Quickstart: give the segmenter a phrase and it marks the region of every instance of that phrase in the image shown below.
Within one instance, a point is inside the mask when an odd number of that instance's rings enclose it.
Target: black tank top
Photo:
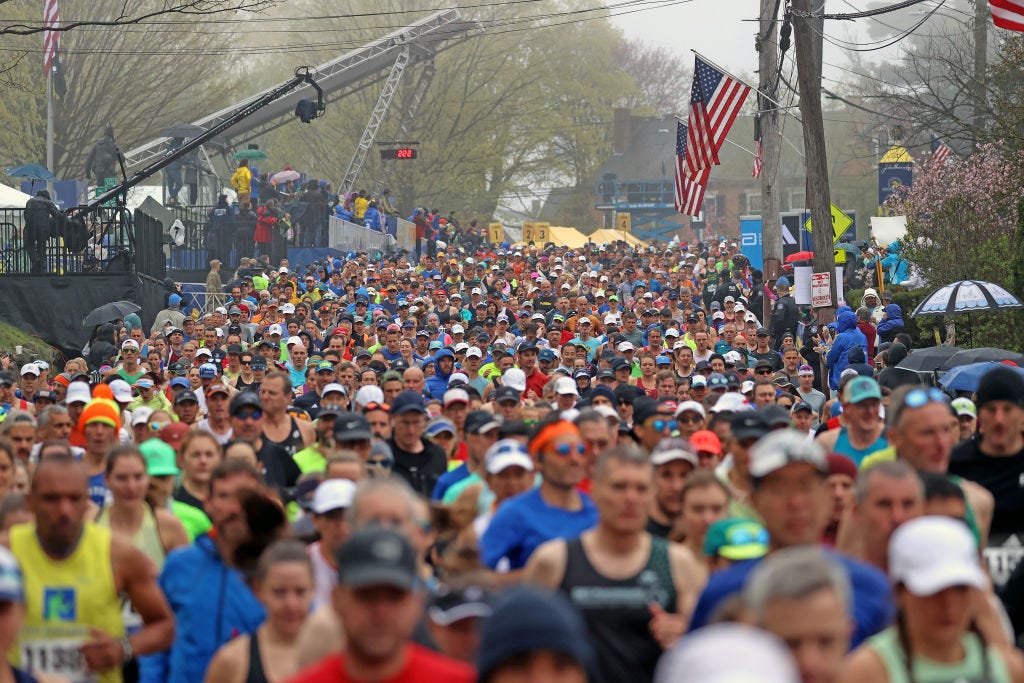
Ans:
[[[660,604],[667,612],[676,613],[676,592],[668,558],[668,543],[663,539],[652,536],[650,554],[645,565],[635,576],[621,580],[609,579],[598,572],[589,561],[580,539],[568,541],[566,569],[560,587],[580,612],[587,626],[598,660],[594,681],[598,683],[642,682],[651,681],[662,650],[649,631],[651,616],[648,605],[653,602]]]
[[[264,431],[263,436],[265,440],[271,443],[279,445],[285,449],[292,457],[304,447],[304,442],[295,417],[289,417],[290,421],[290,430],[287,437],[282,441],[275,441],[269,438]]]
[[[258,632],[254,632],[250,637],[249,656],[249,665],[245,683],[269,683],[263,668],[259,645]]]

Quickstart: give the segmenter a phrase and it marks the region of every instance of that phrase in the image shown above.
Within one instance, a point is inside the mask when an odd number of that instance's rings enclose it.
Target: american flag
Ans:
[[[762,171],[762,152],[761,139],[756,140],[754,163],[753,161],[752,176],[754,178],[760,178]]]
[[[58,54],[60,42],[60,32],[51,30],[47,30],[44,34],[44,62],[47,76],[50,73],[53,61]],[[48,28],[55,28],[59,26],[59,21],[58,0],[46,0],[44,7],[44,25]]]
[[[731,126],[750,91],[750,87],[723,73],[697,56],[691,93],[691,103],[688,119],[688,141],[686,163],[691,176],[696,176],[699,171],[719,164],[718,153]]]
[[[932,163],[941,166],[945,166],[954,155],[953,151],[937,136],[933,136],[931,141],[932,157]]]
[[[701,169],[692,179],[688,174],[686,163],[688,143],[688,126],[677,120],[677,129],[675,167],[675,207],[678,212],[692,216],[699,216],[706,187],[710,174],[710,168]]]
[[[1024,32],[1024,0],[990,0],[990,9],[995,26],[1005,29],[1018,32]]]

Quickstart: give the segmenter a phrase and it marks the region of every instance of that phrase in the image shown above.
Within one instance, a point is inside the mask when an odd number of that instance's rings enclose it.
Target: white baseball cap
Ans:
[[[315,489],[310,509],[316,514],[323,514],[335,510],[348,508],[352,503],[356,487],[355,483],[346,479],[326,479]]]
[[[115,401],[122,403],[130,403],[133,399],[131,386],[124,379],[117,379],[110,382],[109,385]]]
[[[207,356],[212,358],[212,353],[210,349],[206,347],[200,347],[196,352],[196,357],[203,356]]]
[[[566,377],[562,377],[555,381],[555,393],[561,395],[568,395],[579,396],[578,390],[575,382],[572,378]]]
[[[146,406],[140,406],[131,412],[131,425],[135,426],[148,423],[149,419],[155,410]]]
[[[489,474],[497,474],[510,466],[519,466],[528,471],[533,471],[533,461],[523,445],[515,439],[503,439],[496,442],[487,449],[484,459],[486,470]]]
[[[37,376],[41,375],[39,366],[32,362],[24,364],[21,368],[20,373],[21,376],[32,375]]]
[[[653,465],[658,466],[677,460],[681,460],[690,463],[695,470],[699,465],[698,459],[691,445],[685,439],[670,437],[661,440],[652,450],[650,460]]]
[[[76,403],[89,403],[92,399],[91,392],[88,383],[77,381],[69,384],[65,397],[65,404],[70,405]]]
[[[706,412],[702,404],[693,400],[688,400],[680,403],[677,408],[675,414],[677,417],[685,412],[697,412],[704,420],[707,417]]]
[[[384,404],[384,398],[383,390],[378,385],[365,385],[358,389],[354,399],[357,406],[362,408],[371,403]]]
[[[297,336],[290,336],[286,341],[286,347],[289,347],[295,344],[302,344],[302,339]]]
[[[627,341],[623,341],[618,344],[617,349],[621,354],[626,352],[635,350],[634,346],[631,342]]]
[[[284,333],[281,325],[277,324],[273,324],[268,327],[267,335],[270,336],[276,335],[280,336]]]
[[[619,316],[612,314],[605,315],[603,320],[604,324],[615,324],[619,322]]]
[[[521,392],[526,391],[526,376],[523,370],[514,367],[505,371],[505,373],[501,375],[501,381],[503,386],[510,386]]]
[[[470,402],[468,393],[463,388],[454,388],[446,391],[443,395],[443,405],[446,407],[455,403],[463,403],[467,404]]]
[[[466,354],[466,358],[473,356],[479,358],[483,358],[483,354],[480,348],[474,346],[467,349]]]
[[[976,543],[966,524],[960,520],[942,516],[923,516],[902,524],[891,536],[889,544],[889,574],[894,583],[901,583],[914,595],[923,597],[933,595],[947,588],[958,586],[968,586],[983,590],[988,585],[979,563]]]
[[[347,396],[348,392],[346,388],[342,385],[338,383],[328,383],[324,388],[321,395],[325,396],[331,393],[340,393]]]
[[[454,334],[458,334],[465,333],[464,327],[460,324],[456,324],[452,326],[451,331]]]

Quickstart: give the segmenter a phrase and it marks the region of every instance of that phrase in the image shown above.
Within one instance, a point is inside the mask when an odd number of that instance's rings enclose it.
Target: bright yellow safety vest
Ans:
[[[46,555],[39,544],[34,524],[16,525],[10,531],[10,545],[21,566],[25,581],[26,616],[14,650],[8,658],[16,665],[29,670],[57,674],[68,678],[74,683],[122,683],[121,666],[97,675],[88,672],[79,648],[89,637],[89,627],[97,628],[118,639],[125,633],[111,562],[111,531],[86,521],[80,542],[74,552],[64,560],[55,560]]]

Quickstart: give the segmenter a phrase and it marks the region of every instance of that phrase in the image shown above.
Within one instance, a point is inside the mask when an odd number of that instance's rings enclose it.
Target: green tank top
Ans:
[[[160,537],[154,511],[147,504],[141,526],[130,538],[131,543],[154,562],[158,570],[162,569],[166,556],[162,541]],[[96,524],[102,527],[110,529],[109,508],[103,508],[96,520]]]
[[[1011,679],[1005,661],[994,648],[988,647],[985,655],[988,659],[988,678],[985,678],[985,666],[982,653],[982,643],[975,633],[967,633],[961,638],[966,655],[961,663],[953,664],[940,663],[918,655],[913,657],[913,683],[1010,683]],[[867,640],[867,646],[878,654],[886,669],[889,683],[911,683],[907,675],[904,653],[896,627],[891,627]]]

